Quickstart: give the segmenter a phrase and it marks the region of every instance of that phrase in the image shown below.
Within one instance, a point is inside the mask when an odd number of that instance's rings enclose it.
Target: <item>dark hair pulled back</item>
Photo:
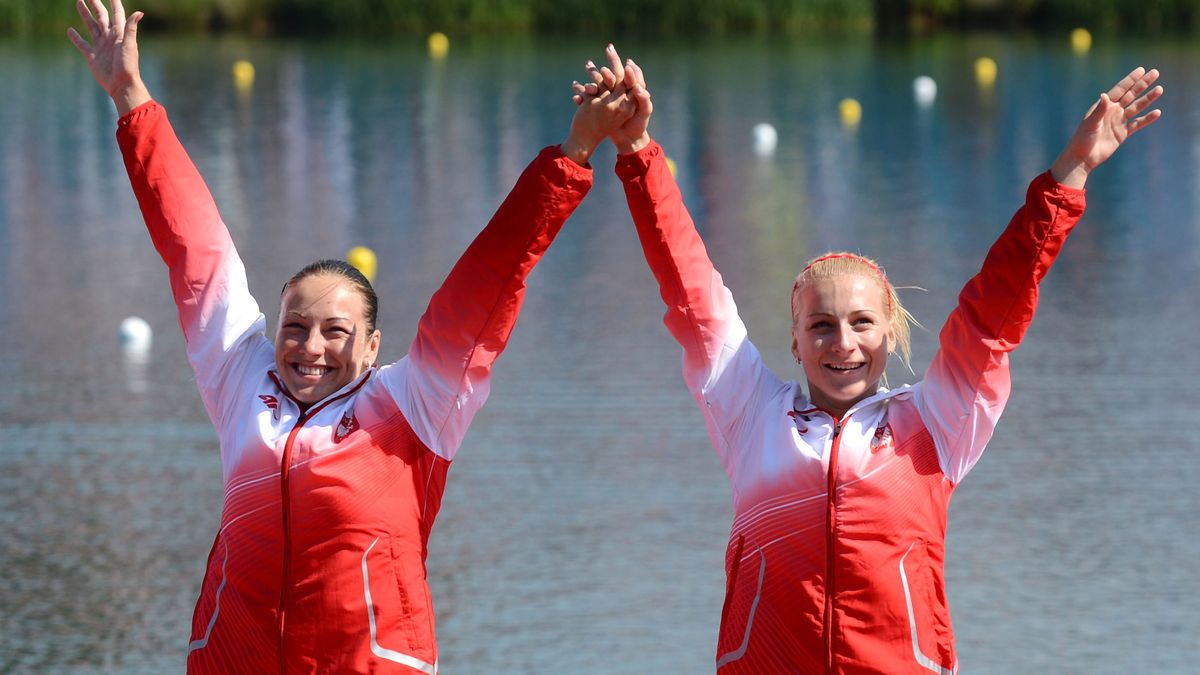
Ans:
[[[347,282],[351,288],[360,294],[363,299],[368,337],[376,330],[378,303],[377,296],[369,280],[355,267],[344,260],[336,259],[322,259],[309,264],[294,275],[284,284],[281,295],[294,284],[306,278],[326,274],[336,276]]]

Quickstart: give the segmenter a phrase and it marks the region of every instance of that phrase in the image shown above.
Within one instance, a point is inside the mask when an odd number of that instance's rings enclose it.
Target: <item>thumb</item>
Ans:
[[[644,117],[649,117],[652,113],[653,107],[649,91],[644,87],[639,84],[635,88],[633,93],[637,104],[637,113]]]
[[[143,12],[140,11],[136,12],[127,20],[123,37],[125,41],[130,41],[136,44],[137,30],[139,23],[144,16]]]
[[[1097,101],[1088,112],[1083,121],[1083,126],[1092,127],[1098,126],[1112,104],[1111,100],[1106,93],[1102,93]]]

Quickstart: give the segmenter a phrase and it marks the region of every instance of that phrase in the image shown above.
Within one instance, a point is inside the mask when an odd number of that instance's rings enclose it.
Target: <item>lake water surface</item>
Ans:
[[[1014,395],[987,454],[958,491],[951,510],[946,571],[963,672],[1186,673],[1200,660],[1200,465],[1196,432],[1200,367],[1200,73],[1195,45],[1158,41],[1104,42],[1081,58],[1059,41],[984,36],[881,45],[865,38],[618,44],[645,67],[657,110],[650,129],[676,163],[685,198],[766,360],[783,375],[800,376],[789,358],[788,290],[801,262],[827,249],[852,249],[879,258],[897,284],[924,288],[901,293],[926,330],[914,333],[914,368],[920,374],[932,355],[941,322],[1035,176],[1047,168],[1097,94],[1138,63],[1163,70],[1165,117],[1091,178],[1088,211],[1043,287],[1039,317],[1013,361]],[[0,523],[0,672],[181,673],[193,604],[221,507],[217,442],[192,383],[163,268],[146,237],[114,140],[115,114],[66,38],[47,42],[0,42],[0,305]],[[640,251],[607,146],[595,157],[596,185],[532,277],[524,312],[451,474],[429,555],[443,673],[711,673],[724,586],[723,559],[731,512],[727,483],[679,372],[679,350],[661,325],[662,306]],[[272,326],[279,285],[303,264],[365,243],[378,253],[384,358],[402,356],[430,294],[539,148],[563,140],[572,111],[569,84],[609,40],[455,39],[447,61],[430,62],[418,38],[361,43],[160,39],[143,30],[143,74],[210,184]],[[157,337],[145,363],[124,359],[116,338],[118,322],[131,314],[148,320]],[[751,127],[766,120],[779,130],[775,157],[761,160],[750,150]],[[939,97],[929,109],[914,104],[910,81],[923,73],[939,81]],[[999,79],[990,91],[976,86],[970,63],[983,54],[999,62]],[[857,130],[843,129],[835,111],[844,96],[860,100],[865,114]],[[229,67],[244,57],[258,69],[251,92],[236,92]],[[915,379],[898,367],[893,383]]]

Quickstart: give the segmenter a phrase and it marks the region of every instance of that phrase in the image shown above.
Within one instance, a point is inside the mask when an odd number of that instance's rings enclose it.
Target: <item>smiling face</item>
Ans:
[[[291,394],[304,405],[314,403],[337,391],[356,378],[376,362],[381,333],[368,327],[363,296],[344,279],[332,274],[316,274],[296,280],[287,287],[282,297],[279,322],[276,337],[276,367],[283,382]]]
[[[861,274],[849,273],[813,279],[799,289],[793,321],[793,353],[804,369],[813,403],[841,417],[854,404],[876,392],[885,369],[888,355],[895,344],[895,333],[888,317],[884,290],[877,279]]]

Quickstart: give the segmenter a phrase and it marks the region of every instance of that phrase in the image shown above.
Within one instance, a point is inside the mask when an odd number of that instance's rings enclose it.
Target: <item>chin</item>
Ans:
[[[311,404],[325,397],[328,394],[322,389],[315,388],[311,386],[306,386],[293,382],[285,382],[283,383],[288,387],[289,391],[296,400],[305,404]]]
[[[829,398],[845,409],[849,409],[873,393],[864,389],[864,390],[853,393],[843,391],[834,396]]]

